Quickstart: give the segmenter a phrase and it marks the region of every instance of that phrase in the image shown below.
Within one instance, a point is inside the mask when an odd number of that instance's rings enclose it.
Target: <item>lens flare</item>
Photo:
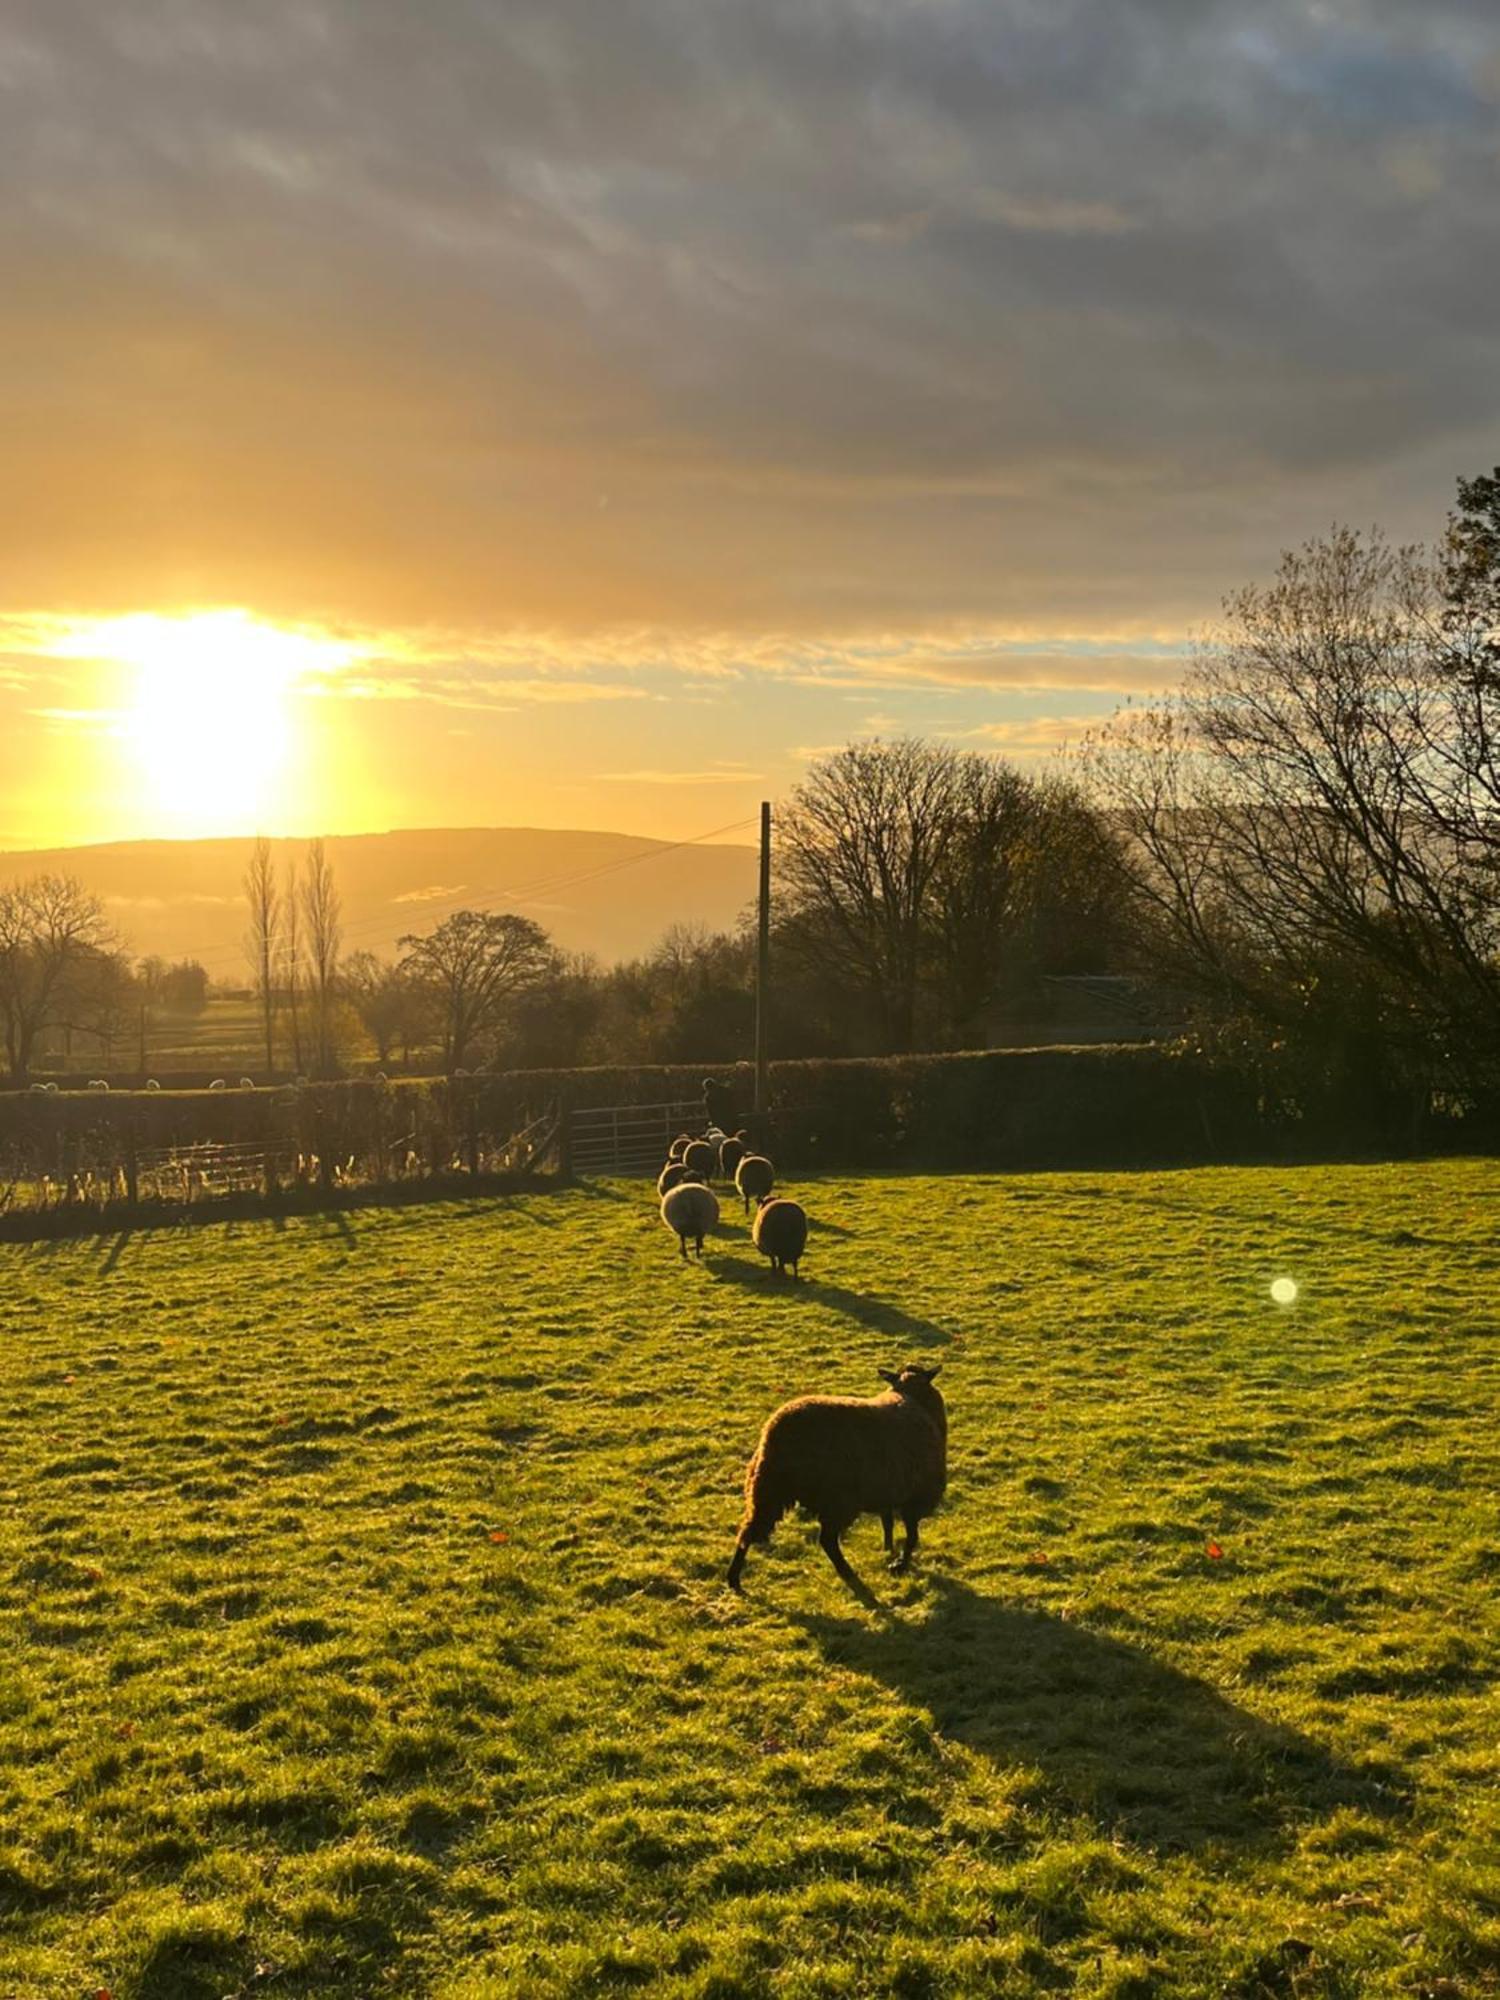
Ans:
[[[1289,1277],[1277,1277],[1270,1286],[1270,1295],[1273,1301],[1279,1305],[1287,1306],[1295,1303],[1299,1292],[1298,1284]]]

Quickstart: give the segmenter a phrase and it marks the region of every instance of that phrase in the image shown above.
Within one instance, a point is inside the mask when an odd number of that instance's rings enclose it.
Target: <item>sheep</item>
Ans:
[[[217,1078],[212,1080],[209,1086],[210,1091],[215,1092],[221,1092],[227,1089],[227,1081],[223,1078]]]
[[[775,1182],[775,1170],[770,1160],[762,1155],[747,1152],[739,1163],[734,1176],[736,1187],[743,1195],[745,1211],[749,1212],[753,1200],[757,1202],[769,1194]]]
[[[254,1090],[256,1086],[252,1077],[242,1075],[238,1084],[238,1088]]]
[[[688,1145],[682,1157],[684,1165],[691,1171],[701,1175],[706,1182],[712,1175],[717,1162],[715,1148],[704,1140],[695,1140]]]
[[[656,1184],[658,1196],[663,1197],[686,1177],[687,1170],[681,1160],[669,1160],[662,1169]]]
[[[733,1181],[739,1165],[749,1149],[747,1132],[742,1131],[721,1140],[719,1148],[720,1177],[728,1181]]]
[[[672,1141],[669,1148],[668,1157],[669,1162],[682,1161],[688,1147],[692,1142],[689,1134],[683,1133]]]
[[[861,1587],[840,1546],[840,1537],[862,1513],[880,1516],[887,1556],[892,1556],[894,1516],[902,1515],[906,1543],[891,1567],[905,1571],[917,1547],[920,1521],[937,1508],[946,1484],[946,1409],[933,1384],[939,1370],[907,1365],[898,1372],[878,1371],[890,1387],[872,1399],[808,1396],[783,1405],[767,1421],[745,1477],[746,1508],[726,1582],[737,1592],[750,1545],[768,1542],[782,1516],[797,1505],[819,1520],[820,1544],[841,1577],[856,1588]]]
[[[780,1274],[789,1269],[794,1280],[798,1275],[798,1266],[807,1241],[808,1223],[805,1211],[796,1201],[768,1196],[761,1197],[752,1227],[752,1236],[756,1247],[770,1259],[774,1273]]]
[[[107,1080],[95,1078],[90,1080],[87,1087],[93,1091],[108,1092],[111,1087]]]
[[[701,1259],[705,1236],[719,1221],[719,1204],[711,1190],[697,1181],[684,1180],[662,1197],[660,1213],[663,1224],[678,1235],[681,1256],[686,1261],[688,1238],[694,1238],[697,1255]]]
[[[145,1089],[149,1092],[158,1092],[161,1088],[160,1082],[154,1078],[148,1078],[145,1083]]]

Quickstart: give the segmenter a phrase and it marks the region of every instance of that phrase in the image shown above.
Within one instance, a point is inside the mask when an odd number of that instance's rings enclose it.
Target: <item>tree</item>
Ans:
[[[353,953],[343,963],[339,981],[366,1032],[376,1047],[377,1061],[384,1068],[397,1045],[409,1051],[410,1043],[420,1035],[430,1010],[423,995],[399,967],[366,950]]]
[[[406,935],[397,942],[405,955],[399,963],[404,974],[431,992],[440,1009],[444,1067],[449,1073],[465,1065],[478,1044],[498,1029],[512,1000],[546,976],[556,964],[556,953],[545,931],[533,921],[514,914],[458,911],[427,936]]]
[[[113,1017],[120,993],[115,940],[100,903],[73,878],[42,874],[0,890],[0,1016],[10,1080],[15,1085],[26,1083],[40,1036],[52,1029],[104,1032]]]
[[[301,900],[306,932],[316,1045],[316,1065],[319,1076],[331,1075],[334,1065],[332,1010],[337,994],[338,959],[341,940],[341,903],[322,839],[312,842],[308,851]]]
[[[300,912],[301,905],[295,860],[288,863],[283,903],[284,911],[281,958],[281,971],[291,1032],[293,1072],[300,1077],[303,1069],[302,1025],[301,1020],[302,940]]]
[[[268,1077],[275,1072],[275,1024],[281,900],[269,839],[258,837],[243,883],[250,910],[250,925],[245,946],[252,970],[253,985],[260,1007],[266,1069]]]
[[[904,1054],[915,1046],[918,998],[932,893],[958,809],[959,759],[948,749],[907,739],[853,745],[815,764],[780,816],[776,866],[783,938],[797,956],[818,958],[846,989],[860,995],[874,1015],[883,1048]]]
[[[1130,877],[1169,962],[1225,1015],[1240,1015],[1325,1055],[1325,1064],[1374,1092],[1381,1068],[1398,1081],[1500,1077],[1500,902],[1495,893],[1496,836],[1488,695],[1471,646],[1457,643],[1440,567],[1422,553],[1341,529],[1284,557],[1274,582],[1233,594],[1220,629],[1199,649],[1176,701],[1122,721],[1089,749],[1086,768],[1128,840]]]
[[[882,1051],[971,1043],[986,1036],[998,1005],[1019,995],[1041,970],[1100,969],[1118,928],[1122,895],[1114,838],[1075,785],[1058,778],[1036,779],[994,758],[909,740],[853,746],[816,765],[780,817],[778,940],[795,982],[832,1033],[847,1033],[862,998],[866,1038]]]

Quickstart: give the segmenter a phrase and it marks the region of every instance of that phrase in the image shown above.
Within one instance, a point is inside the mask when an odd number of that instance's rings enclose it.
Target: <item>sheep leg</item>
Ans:
[[[728,1587],[739,1594],[742,1588],[740,1580],[745,1564],[747,1553],[747,1543],[743,1536],[736,1546],[727,1577]]]
[[[824,1522],[820,1531],[820,1545],[829,1558],[841,1578],[857,1589],[863,1588],[860,1579],[849,1564],[840,1545],[838,1530],[830,1523]]]
[[[894,1515],[890,1512],[885,1512],[880,1516],[883,1531],[885,1552],[888,1556],[892,1554],[894,1547]]]
[[[687,1240],[686,1236],[679,1236],[679,1243],[680,1255],[683,1261],[687,1261]]]
[[[894,1566],[898,1572],[907,1570],[918,1546],[920,1516],[911,1511],[903,1511],[903,1520],[905,1531],[905,1544]]]
[[[701,1262],[704,1246],[704,1238],[700,1235],[696,1240],[696,1254]]]

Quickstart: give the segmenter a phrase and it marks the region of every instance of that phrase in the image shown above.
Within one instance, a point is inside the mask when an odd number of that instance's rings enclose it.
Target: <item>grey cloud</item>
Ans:
[[[1402,532],[1441,516],[1455,474],[1491,462],[1500,418],[1495,115],[1500,27],[1484,0],[1269,0],[1252,11],[1226,0],[767,0],[428,0],[114,0],[20,0],[0,56],[0,169],[7,191],[3,415],[48,499],[0,501],[18,584],[51,589],[84,549],[113,589],[132,576],[210,587],[238,563],[295,598],[351,605],[374,588],[407,615],[662,617],[733,623],[1186,615],[1298,532],[1369,504]]]

